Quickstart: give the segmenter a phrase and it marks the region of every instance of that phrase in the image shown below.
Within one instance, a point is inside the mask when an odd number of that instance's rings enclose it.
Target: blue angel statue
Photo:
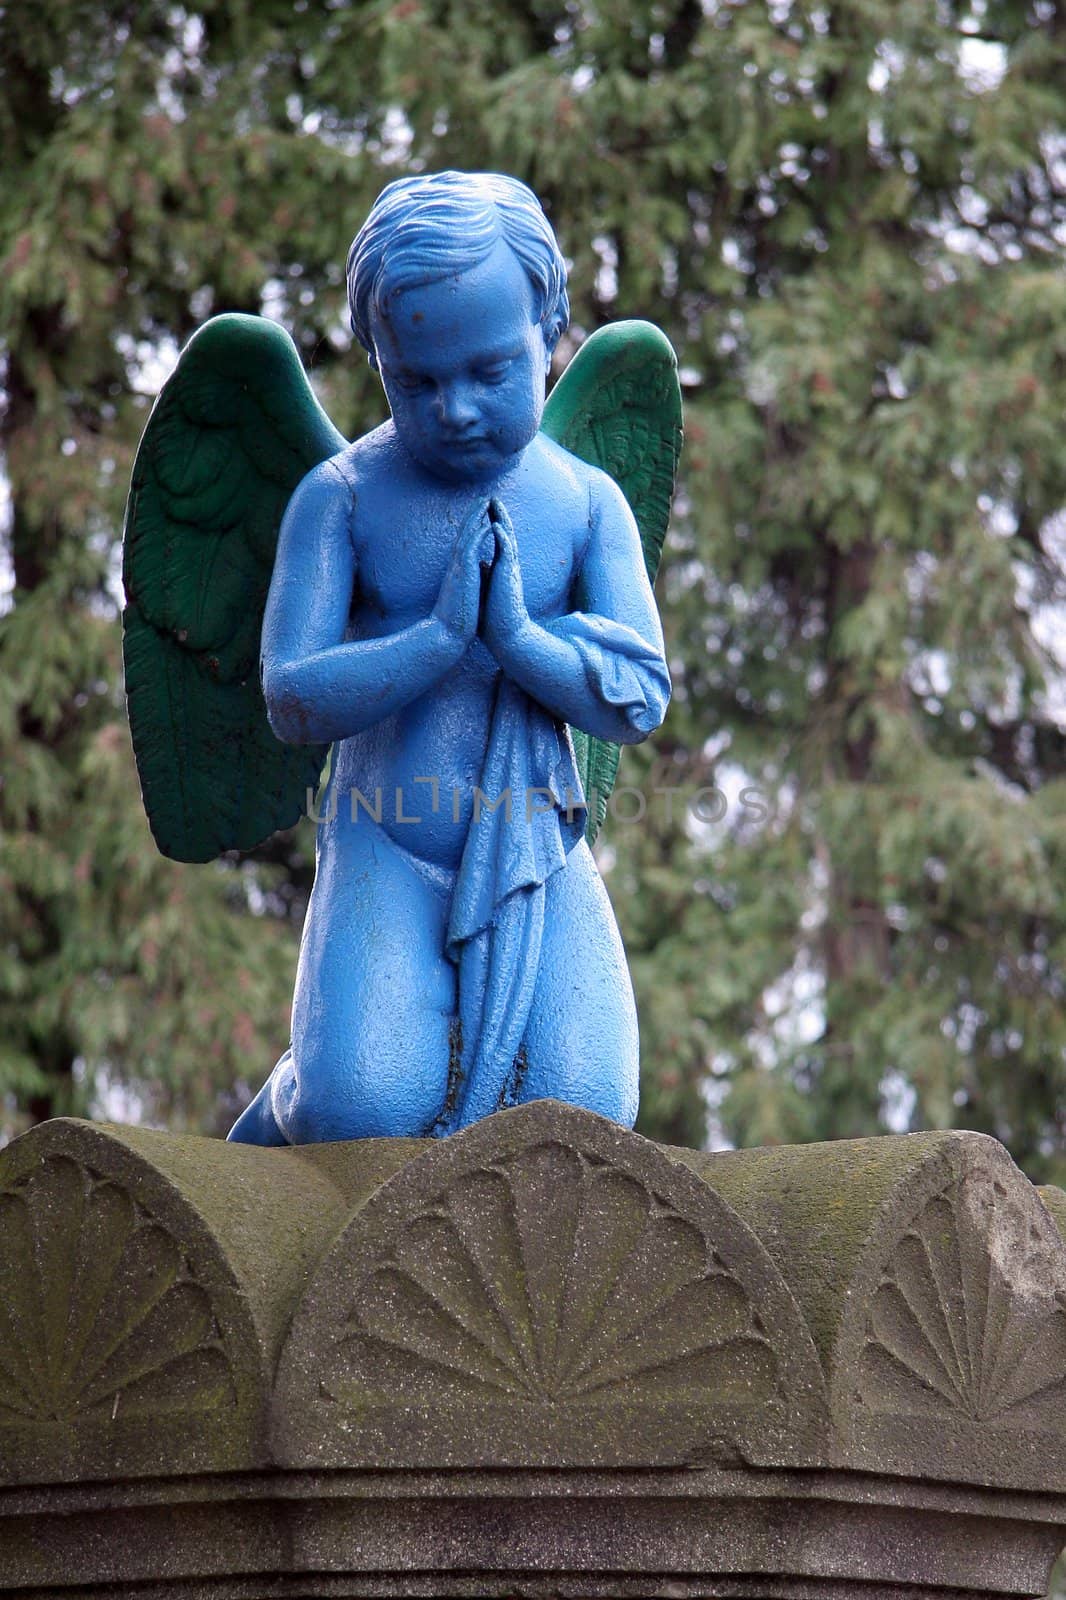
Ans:
[[[127,516],[125,645],[128,704],[146,808],[161,850],[182,860],[206,860],[294,822],[329,753],[328,779],[319,799],[316,876],[301,943],[289,1047],[229,1138],[264,1145],[388,1135],[443,1135],[520,1100],[557,1097],[632,1126],[638,1103],[638,1039],[632,990],[617,926],[588,844],[601,820],[622,744],[644,739],[662,720],[671,691],[653,588],[681,439],[674,352],[649,324],[619,323],[588,340],[544,407],[551,355],[568,322],[565,262],[536,196],[510,176],[448,172],[397,180],[381,194],[348,254],[351,323],[385,389],[391,420],[348,445],[315,401],[288,336],[261,318],[218,316],[193,338],[155,406],[139,450]]]

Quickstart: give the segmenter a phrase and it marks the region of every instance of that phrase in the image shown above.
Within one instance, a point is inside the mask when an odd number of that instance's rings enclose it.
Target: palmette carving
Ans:
[[[775,1356],[746,1291],[692,1222],[632,1176],[587,1154],[548,1141],[458,1177],[409,1222],[391,1248],[352,1289],[352,1310],[323,1379],[322,1392],[332,1400],[351,1404],[402,1403],[405,1394],[423,1404],[464,1399],[591,1404],[632,1397],[635,1386],[646,1401],[712,1395],[720,1403],[759,1404],[773,1397],[779,1384]]]
[[[116,1183],[70,1157],[54,1155],[0,1194],[0,1426],[62,1424],[199,1410],[233,1397],[233,1379],[207,1291],[195,1281],[188,1259],[171,1233]]]
[[[928,1201],[900,1239],[869,1305],[859,1372],[863,1403],[869,1412],[953,1415],[978,1424],[1005,1424],[1052,1433],[1066,1425],[1066,1266],[1055,1230],[1020,1181],[1016,1187],[980,1164],[956,1177]]]

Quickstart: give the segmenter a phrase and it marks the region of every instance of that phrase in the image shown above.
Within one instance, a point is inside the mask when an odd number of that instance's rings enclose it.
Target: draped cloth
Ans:
[[[539,973],[547,878],[562,868],[584,833],[587,809],[568,728],[511,680],[501,675],[492,714],[485,759],[453,894],[446,940],[446,953],[458,969],[459,1011],[462,1034],[461,1084],[457,1107],[445,1123],[445,1131],[480,1119],[508,1103],[515,1090],[517,1064]],[[595,697],[626,716],[638,736],[649,707],[649,675],[658,680],[664,670],[660,655],[627,626],[596,616],[575,612],[552,624],[552,632],[575,646]]]

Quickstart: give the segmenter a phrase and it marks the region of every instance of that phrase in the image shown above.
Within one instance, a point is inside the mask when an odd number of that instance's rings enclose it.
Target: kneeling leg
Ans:
[[[381,830],[363,823],[352,829],[338,850],[321,854],[303,936],[293,1008],[292,1048],[280,1061],[269,1084],[233,1129],[231,1138],[269,1144],[274,1126],[285,1143],[303,1143],[366,1137],[428,1135],[442,1110],[448,1086],[449,1036],[456,1009],[455,973],[443,952],[448,894],[427,880]]]
[[[637,1113],[639,1053],[636,1012],[628,967],[611,904],[588,846],[582,841],[571,851],[566,866],[547,879],[543,937],[537,981],[524,1043],[525,1067],[517,1085],[516,1099],[521,1102],[552,1097],[589,1109],[631,1128]]]

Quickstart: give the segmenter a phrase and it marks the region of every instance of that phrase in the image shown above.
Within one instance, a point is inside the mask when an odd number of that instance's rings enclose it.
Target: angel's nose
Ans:
[[[470,426],[477,419],[478,411],[473,396],[468,388],[461,384],[441,384],[437,391],[437,410],[441,421],[450,428],[459,429]]]

